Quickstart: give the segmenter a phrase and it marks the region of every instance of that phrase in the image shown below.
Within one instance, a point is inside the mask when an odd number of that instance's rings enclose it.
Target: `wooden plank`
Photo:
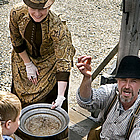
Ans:
[[[89,112],[89,111],[85,109],[80,107],[81,106],[76,106],[78,107],[72,107],[72,109],[84,116],[87,117],[91,116],[91,112]]]
[[[75,109],[71,108],[69,110],[70,123],[69,124],[69,140],[77,139],[86,140],[87,138],[87,136],[90,130],[93,126],[96,126],[96,124],[93,120],[92,122],[89,118],[86,117],[91,115],[89,114],[91,113],[87,114],[84,113],[88,113],[85,109],[83,109],[80,107],[75,107]]]
[[[126,13],[131,11],[132,9],[132,0],[123,0],[123,12]]]
[[[97,76],[109,62],[115,55],[118,51],[119,42],[109,54],[98,67],[93,73],[92,76],[92,82]]]
[[[69,111],[69,116],[71,124],[75,124],[88,118],[86,118],[86,117],[78,113],[77,111],[70,108]]]

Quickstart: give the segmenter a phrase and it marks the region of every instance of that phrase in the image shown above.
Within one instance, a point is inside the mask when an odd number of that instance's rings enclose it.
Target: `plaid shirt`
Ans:
[[[132,113],[134,113],[134,111],[140,101],[140,95],[138,95],[138,97],[134,104],[128,110],[124,110],[122,105],[119,100],[119,97],[117,97],[117,99],[112,108],[107,116],[107,118],[103,124],[102,126],[102,130],[100,134],[100,138],[103,140],[124,140],[128,122]],[[96,89],[92,89],[92,94],[91,98],[87,100],[80,97],[79,93],[79,89],[76,95],[77,101],[80,106],[92,112],[97,111],[95,110],[99,109],[101,110],[97,120],[99,121],[103,121],[104,119],[103,115],[106,108],[111,102],[114,96],[115,92],[115,87],[118,85],[116,84],[109,84],[105,85],[102,85],[100,88]],[[139,114],[136,116],[132,131],[129,138],[131,140],[140,140],[140,111]]]
[[[7,136],[3,136],[3,139],[6,140],[15,140],[11,137]]]

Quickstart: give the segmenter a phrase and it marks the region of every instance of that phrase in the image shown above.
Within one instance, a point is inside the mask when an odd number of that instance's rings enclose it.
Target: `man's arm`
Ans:
[[[87,77],[84,76],[82,82],[80,86],[80,97],[88,99],[91,97],[91,78]]]
[[[78,61],[77,66],[79,70],[83,75],[84,76],[82,82],[80,86],[80,95],[82,98],[86,98],[87,99],[91,97],[91,74],[92,76],[91,71],[91,57],[89,56],[80,56],[78,59]]]
[[[129,138],[131,140],[139,140],[140,138],[140,127],[135,127],[132,131]]]

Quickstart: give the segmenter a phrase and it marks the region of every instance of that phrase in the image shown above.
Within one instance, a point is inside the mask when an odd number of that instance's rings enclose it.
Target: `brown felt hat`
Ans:
[[[42,9],[46,8],[50,6],[54,3],[55,0],[23,0],[26,5],[34,9]]]

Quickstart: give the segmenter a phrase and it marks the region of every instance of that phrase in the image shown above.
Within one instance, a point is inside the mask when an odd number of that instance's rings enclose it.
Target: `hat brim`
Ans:
[[[140,77],[139,77],[135,75],[122,75],[124,76],[120,75],[117,75],[113,78],[123,78],[121,79],[126,78],[131,78],[136,79],[140,79]]]
[[[43,8],[45,8],[43,9],[47,8],[53,4],[55,0],[48,0],[44,6]]]
[[[23,0],[23,1],[27,6],[32,8],[35,9],[43,9],[47,8],[53,4],[55,0],[49,0],[45,3],[34,3],[29,0]]]

